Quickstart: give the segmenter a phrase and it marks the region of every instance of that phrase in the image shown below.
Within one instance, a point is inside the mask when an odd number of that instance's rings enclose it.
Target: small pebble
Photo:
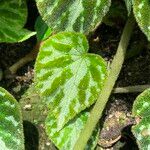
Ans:
[[[49,146],[50,146],[50,142],[47,142],[46,145]]]
[[[28,104],[24,106],[24,110],[31,110],[31,106],[32,108],[31,104]]]

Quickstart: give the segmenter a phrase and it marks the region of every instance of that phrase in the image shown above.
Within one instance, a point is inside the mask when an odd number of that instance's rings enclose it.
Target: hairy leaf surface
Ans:
[[[24,0],[19,0],[21,1],[15,0],[0,0],[0,42],[21,42],[25,40],[34,35],[35,35],[35,32],[32,32],[26,29],[23,29],[24,26],[26,21],[27,15],[27,10],[26,1]]]
[[[138,118],[137,120],[137,124],[134,126],[133,126],[132,130],[134,134],[140,149],[145,150],[149,150],[150,148],[150,108],[149,110],[150,106],[150,89],[149,89],[145,91],[137,97],[133,106],[133,115]]]
[[[110,3],[111,5],[111,0],[35,0],[37,1],[37,5],[43,19],[44,20],[45,20],[49,27],[50,27],[55,31],[53,32],[66,31],[75,31],[85,33],[89,33],[89,31],[94,30],[97,26],[102,20],[102,19],[105,15],[109,9]]]
[[[37,33],[36,36],[37,36],[37,40],[39,41],[43,41],[47,39],[51,34],[52,33],[52,29],[48,27],[46,23],[42,20],[41,16],[39,16],[36,21],[35,25],[35,29]]]
[[[56,118],[54,116],[50,115],[47,117],[46,122],[46,130],[49,137],[60,150],[73,150],[73,149],[78,138],[81,133],[82,129],[83,129],[90,114],[89,111],[85,111],[76,116],[74,119],[69,122],[65,126],[62,130],[58,131],[57,132],[57,127]],[[97,127],[96,128],[93,132],[93,134],[89,140],[87,145],[86,148],[88,150],[94,150],[94,149],[97,144],[97,138],[99,131]]]
[[[45,97],[48,104],[51,110],[53,110],[53,114],[57,120],[57,126],[59,131],[63,127],[66,122],[71,119],[77,114],[94,103],[97,98],[100,91],[103,85],[106,75],[107,70],[105,62],[99,55],[91,54],[87,53],[89,47],[85,36],[79,33],[69,32],[63,32],[65,33],[60,33],[51,37],[47,40],[44,43],[41,47],[38,57],[36,61],[35,71],[36,71],[35,81],[38,88],[40,94],[43,98]]]
[[[148,0],[133,0],[133,2],[134,14],[139,25],[142,31],[144,32],[150,42],[150,1]]]
[[[130,15],[132,8],[132,0],[124,0],[125,2],[126,7],[128,12],[128,15]]]
[[[23,130],[22,123],[21,112],[18,104],[16,101],[7,91],[2,88],[0,88],[0,149],[3,150],[24,150],[24,145]]]

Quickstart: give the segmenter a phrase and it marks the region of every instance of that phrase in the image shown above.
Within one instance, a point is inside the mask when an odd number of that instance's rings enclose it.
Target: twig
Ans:
[[[35,60],[39,50],[39,48],[41,44],[41,42],[38,42],[35,46],[33,50],[28,54],[24,57],[22,58],[17,62],[10,67],[9,68],[9,69],[5,71],[5,77],[9,76],[8,75],[8,73],[11,74],[16,74],[17,70],[22,67],[29,62],[34,60],[34,58]]]
[[[89,139],[90,138],[95,127],[101,117],[106,104],[110,96],[116,81],[118,77],[122,67],[125,57],[126,51],[132,32],[135,22],[132,15],[128,20],[123,31],[120,42],[118,47],[117,52],[112,62],[110,71],[109,75],[99,96],[97,101],[94,106],[88,119],[84,129],[82,131],[75,145],[74,150],[84,150],[85,147]]]
[[[135,93],[142,92],[147,89],[150,88],[150,85],[135,85],[137,86],[133,86],[121,87],[114,88],[112,92],[115,93]]]

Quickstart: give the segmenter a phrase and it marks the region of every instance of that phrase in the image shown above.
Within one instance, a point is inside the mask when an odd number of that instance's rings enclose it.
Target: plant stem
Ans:
[[[38,42],[35,46],[33,50],[28,54],[26,56],[22,58],[17,62],[10,67],[9,68],[9,69],[5,71],[5,75],[7,78],[9,72],[11,74],[16,74],[17,70],[29,62],[35,59],[36,59],[37,53],[38,55],[39,48],[41,44],[41,42]]]
[[[81,133],[75,145],[74,150],[84,150],[85,147],[89,139],[90,138],[95,127],[102,115],[104,109],[109,97],[110,97],[112,91],[116,81],[118,77],[122,67],[122,65],[124,61],[127,47],[129,43],[130,38],[134,27],[134,22],[135,22],[132,16],[130,16],[124,28],[119,45],[117,51],[117,52],[112,62],[110,71],[109,75],[99,96],[93,108],[85,126],[85,127]]]
[[[133,86],[121,87],[114,88],[112,92],[115,93],[135,93],[142,92],[147,89],[150,88],[150,85],[137,85]]]

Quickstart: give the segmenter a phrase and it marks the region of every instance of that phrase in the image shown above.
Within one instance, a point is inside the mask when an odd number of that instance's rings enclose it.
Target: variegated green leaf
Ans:
[[[132,0],[124,0],[125,2],[126,7],[128,12],[128,15],[130,15],[132,8]]]
[[[90,114],[89,111],[85,111],[76,116],[74,119],[69,122],[65,126],[62,130],[58,131],[57,132],[57,127],[56,118],[54,116],[50,115],[47,117],[46,122],[46,131],[49,137],[57,147],[58,149],[63,150],[73,150],[73,149],[78,138],[81,133],[82,129],[83,129]],[[86,150],[94,150],[94,149],[97,144],[98,135],[99,131],[97,126],[96,128],[93,132],[93,134],[89,140],[89,141],[86,147]]]
[[[27,14],[27,10],[26,1],[24,0],[19,0],[21,1],[15,0],[0,0],[0,42],[20,42],[25,40],[34,35],[35,35],[35,32],[32,32],[26,29],[23,29],[24,26],[26,22]]]
[[[71,119],[77,114],[94,103],[97,98],[100,91],[103,85],[106,75],[107,69],[106,71],[106,66],[105,62],[99,55],[91,54],[87,53],[89,47],[85,36],[79,33],[69,32],[63,32],[65,33],[60,33],[51,37],[47,40],[44,43],[41,47],[39,54],[36,61],[35,69],[36,75],[35,77],[37,86],[40,94],[43,98],[45,97],[49,106],[52,111],[53,109],[53,114],[57,120],[57,127],[59,131],[67,121]]]
[[[133,115],[137,118],[136,121],[137,119],[137,123],[134,127],[133,125],[132,131],[135,136],[136,139],[140,149],[143,150],[149,150],[150,148],[150,89],[149,89],[145,91],[137,97],[133,106]]]
[[[23,130],[22,123],[21,112],[18,104],[14,98],[5,90],[2,88],[0,88],[0,150],[24,150],[24,145]]]
[[[133,4],[134,14],[139,25],[141,29],[145,34],[147,37],[149,41],[150,39],[150,1],[148,0],[133,0]]]
[[[36,21],[35,25],[35,29],[37,33],[36,36],[37,36],[37,40],[39,41],[43,41],[47,39],[52,33],[52,29],[48,27],[46,23],[42,20],[41,16],[39,16]]]
[[[110,3],[111,5],[111,0],[35,0],[37,1],[37,5],[40,13],[43,18],[49,26],[50,27],[55,31],[53,32],[66,31],[75,31],[89,34],[89,31],[94,30],[97,26],[102,20],[102,19],[105,15],[109,9]]]

